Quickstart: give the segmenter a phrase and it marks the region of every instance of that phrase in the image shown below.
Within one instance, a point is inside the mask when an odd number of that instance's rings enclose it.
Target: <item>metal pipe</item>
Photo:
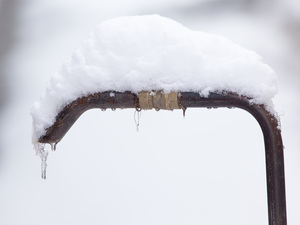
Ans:
[[[208,98],[201,97],[196,93],[182,93],[180,103],[187,108],[194,107],[237,107],[246,110],[256,118],[263,132],[264,138],[266,161],[267,182],[268,204],[269,225],[287,225],[286,212],[285,181],[284,168],[284,162],[283,145],[281,135],[277,118],[268,112],[263,105],[251,104],[248,98],[239,96],[232,93],[228,93],[224,95],[220,94],[210,94]]]
[[[234,93],[228,93],[220,94],[212,93],[207,97],[201,97],[198,93],[190,92],[181,92],[177,94],[178,107],[184,110],[187,108],[210,107],[235,107],[243,109],[247,111],[255,117],[261,127],[264,137],[266,161],[267,183],[268,209],[269,225],[287,225],[286,212],[285,185],[283,146],[281,135],[277,118],[268,112],[264,106],[250,103],[250,99],[246,97],[240,96]],[[64,136],[79,117],[86,111],[93,108],[99,108],[103,109],[110,108],[132,108],[143,109],[139,100],[139,96],[130,92],[105,92],[98,93],[77,99],[64,108],[56,117],[56,121],[52,126],[48,128],[46,134],[39,139],[39,143],[58,143]],[[158,92],[161,96],[157,98],[150,99],[149,95],[144,95],[140,98],[147,96],[148,99],[144,108],[150,109],[154,105],[158,108],[161,104],[162,109],[171,109],[170,106],[174,105],[174,92],[172,95],[172,104],[166,103],[166,100],[157,101],[162,95],[165,99],[169,99],[169,96],[164,95],[160,92]]]

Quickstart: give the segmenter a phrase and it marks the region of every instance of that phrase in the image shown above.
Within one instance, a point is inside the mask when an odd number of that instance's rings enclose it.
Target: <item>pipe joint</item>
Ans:
[[[163,109],[166,110],[180,109],[178,102],[178,93],[176,92],[165,93],[162,91],[152,92],[142,91],[144,92],[140,92],[138,96],[139,100],[139,105],[140,109],[148,110],[153,108],[157,110]]]

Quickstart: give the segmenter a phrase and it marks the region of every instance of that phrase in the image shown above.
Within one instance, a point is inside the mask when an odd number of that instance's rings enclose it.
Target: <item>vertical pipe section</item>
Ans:
[[[233,93],[219,94],[210,94],[208,98],[199,96],[199,94],[187,92],[181,94],[179,102],[180,105],[187,108],[192,107],[237,107],[245,110],[252,114],[258,122],[263,132],[264,138],[266,161],[267,186],[268,198],[268,207],[269,225],[287,225],[286,210],[285,183],[284,166],[284,158],[282,138],[278,120],[275,116],[268,112],[263,105],[251,104],[248,98],[239,96]]]
[[[248,111],[256,118],[260,125],[264,135],[266,162],[267,181],[268,199],[269,223],[271,225],[287,225],[286,212],[285,185],[284,164],[284,159],[283,146],[280,129],[278,127],[278,120],[272,115],[270,115],[264,108],[253,104]]]

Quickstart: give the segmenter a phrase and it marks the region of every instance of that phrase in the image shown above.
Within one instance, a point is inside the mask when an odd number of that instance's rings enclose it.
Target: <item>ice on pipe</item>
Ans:
[[[227,91],[250,97],[254,103],[265,104],[269,111],[274,113],[272,99],[277,92],[276,76],[273,70],[263,62],[261,57],[256,53],[242,47],[223,37],[198,31],[193,31],[170,19],[156,15],[124,17],[109,20],[102,23],[93,30],[62,66],[60,70],[52,77],[44,95],[32,108],[33,126],[33,142],[37,141],[55,121],[55,117],[62,108],[77,98],[96,92],[111,91],[129,91],[136,93],[141,91],[162,90],[167,92],[174,91],[187,91],[196,92],[205,97],[211,92],[220,92]]]
[[[46,179],[47,160],[48,154],[48,150],[45,149],[45,144],[43,143],[35,143],[35,149],[37,154],[41,159],[41,175],[42,179]]]

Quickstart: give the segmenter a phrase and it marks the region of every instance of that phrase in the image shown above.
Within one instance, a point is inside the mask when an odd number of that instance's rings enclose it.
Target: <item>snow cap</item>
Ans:
[[[37,141],[55,121],[55,117],[62,108],[77,98],[96,92],[111,91],[129,91],[136,93],[141,91],[162,90],[167,92],[174,91],[189,91],[196,92],[205,97],[211,92],[220,92],[227,91],[250,97],[254,103],[265,104],[269,111],[273,112],[272,99],[277,92],[277,86],[275,73],[269,66],[263,63],[259,55],[236,44],[226,38],[197,31],[193,31],[170,19],[156,15],[142,16],[122,17],[106,21],[96,27],[73,53],[69,60],[65,62],[60,70],[52,77],[45,94],[39,101],[35,103],[31,111],[33,119],[33,142]]]

